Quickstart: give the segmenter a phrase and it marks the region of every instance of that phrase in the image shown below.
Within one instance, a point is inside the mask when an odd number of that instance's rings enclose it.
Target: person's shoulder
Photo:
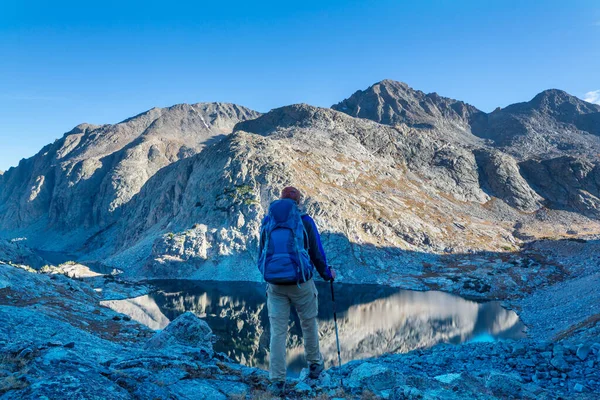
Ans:
[[[307,214],[302,214],[301,217],[301,219],[307,231],[312,231],[316,229],[316,225],[312,217]]]
[[[308,222],[313,223],[314,223],[314,221],[311,216],[305,213],[301,214],[301,220]]]

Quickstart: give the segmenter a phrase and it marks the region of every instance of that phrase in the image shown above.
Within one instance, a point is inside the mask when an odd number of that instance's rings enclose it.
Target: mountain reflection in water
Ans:
[[[444,342],[457,344],[469,341],[521,338],[524,327],[515,312],[503,309],[498,302],[479,303],[438,291],[421,292],[409,291],[375,285],[336,284],[336,304],[343,362],[396,352],[407,352],[414,349],[428,347]],[[185,311],[192,311],[208,323],[219,338],[214,347],[217,352],[223,352],[242,364],[268,369],[269,326],[266,305],[265,284],[249,282],[194,281],[168,280],[152,282],[156,289],[151,294],[132,299],[102,302],[103,304],[125,314],[153,329],[162,329],[172,320]],[[319,293],[319,328],[321,336],[321,349],[328,368],[337,358],[331,299],[328,283],[316,282]],[[292,311],[288,344],[288,373],[296,376],[305,364],[298,316]]]

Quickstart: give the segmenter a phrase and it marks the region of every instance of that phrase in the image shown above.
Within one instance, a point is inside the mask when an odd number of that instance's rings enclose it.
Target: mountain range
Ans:
[[[258,280],[255,264],[258,230],[262,215],[283,186],[295,185],[306,194],[304,209],[316,218],[332,265],[340,268],[346,280],[362,282],[380,278],[392,282],[422,271],[425,265],[437,262],[441,255],[514,252],[523,242],[541,238],[565,238],[600,232],[600,107],[555,89],[543,91],[531,100],[486,113],[467,103],[412,89],[404,83],[385,80],[355,94],[328,109],[299,104],[278,108],[263,114],[238,105],[221,103],[182,104],[167,108],[155,108],[114,125],[81,124],[35,155],[0,175],[0,236],[9,239],[24,237],[30,247],[48,252],[61,252],[121,269],[133,278],[179,277],[188,278]]]

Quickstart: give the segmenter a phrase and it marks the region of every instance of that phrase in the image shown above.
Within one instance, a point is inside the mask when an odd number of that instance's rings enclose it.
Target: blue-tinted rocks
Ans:
[[[495,395],[502,398],[506,398],[511,397],[518,398],[521,394],[522,379],[517,375],[492,372],[487,379],[486,383],[486,387]]]
[[[29,358],[33,355],[33,350],[30,348],[26,348],[22,350],[21,350],[18,355],[18,358],[24,359]]]
[[[436,376],[433,378],[440,382],[447,384],[449,384],[455,381],[460,378],[461,375],[457,373],[448,373],[450,374],[445,374]]]
[[[569,365],[562,356],[554,356],[551,361],[551,365],[559,371],[564,372],[570,370],[571,367]]]
[[[581,360],[585,360],[589,354],[591,350],[591,345],[587,344],[582,344],[577,347],[576,353],[577,357]]]
[[[312,387],[306,383],[304,382],[300,382],[294,387],[294,391],[300,394],[306,395],[313,391]]]
[[[222,393],[212,386],[201,380],[183,380],[169,387],[169,392],[176,396],[177,400],[226,400],[227,396]]]
[[[384,366],[366,362],[360,365],[353,370],[350,376],[344,384],[352,389],[365,388],[379,391],[393,388],[396,380],[394,372],[390,369]]]
[[[170,346],[185,346],[205,349],[212,354],[212,331],[206,322],[202,320],[190,312],[186,312],[173,321],[163,330],[155,334],[146,344],[146,349],[163,349]]]

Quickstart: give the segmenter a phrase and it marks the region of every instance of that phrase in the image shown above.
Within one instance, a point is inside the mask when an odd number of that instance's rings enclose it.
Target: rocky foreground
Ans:
[[[265,399],[274,398],[267,392],[268,378],[265,371],[236,364],[222,354],[215,354],[212,347],[213,335],[207,324],[192,313],[185,313],[157,333],[123,315],[98,305],[107,295],[114,298],[120,294],[127,297],[134,288],[117,282],[110,276],[88,278],[96,281],[71,278],[48,268],[42,273],[0,263],[0,376],[0,399]],[[588,322],[579,332],[563,333],[560,341],[540,341],[529,339],[514,342],[474,343],[459,346],[443,345],[428,349],[352,362],[330,370],[317,382],[299,379],[290,381],[287,398],[382,398],[399,399],[412,398],[435,399],[577,398],[586,399],[597,398],[600,392],[600,325],[597,320]]]

